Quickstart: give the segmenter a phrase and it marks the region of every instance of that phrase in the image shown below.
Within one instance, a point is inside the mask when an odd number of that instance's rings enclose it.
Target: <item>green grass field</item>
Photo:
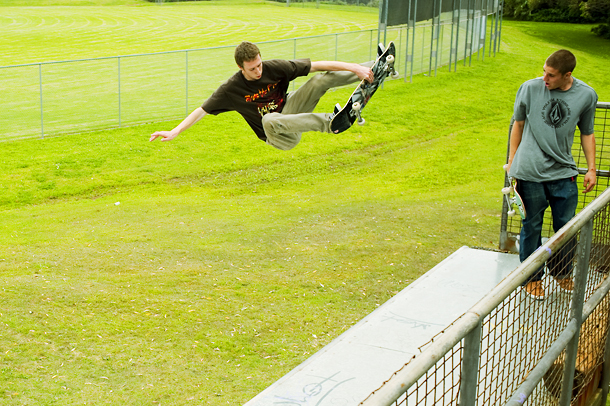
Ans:
[[[416,76],[413,83],[388,82],[366,109],[367,124],[336,137],[308,132],[299,146],[286,154],[260,143],[235,113],[208,118],[170,143],[148,143],[152,131],[174,127],[177,121],[38,140],[4,142],[0,165],[0,405],[61,405],[94,404],[130,405],[243,404],[461,246],[497,247],[507,129],[515,93],[522,81],[540,75],[544,58],[559,47],[571,47],[580,61],[574,75],[596,88],[601,101],[610,101],[608,42],[591,35],[589,26],[503,22],[501,53],[450,74],[441,70],[435,78]],[[349,96],[349,88],[327,94],[318,109],[326,111]],[[262,5],[271,20],[287,20],[284,10]],[[88,52],[106,54],[112,49],[94,41]],[[192,5],[161,6],[174,13]],[[179,47],[171,37],[159,48]]]
[[[99,1],[75,0],[56,1],[46,0],[35,1],[0,0],[0,25],[2,32],[0,39],[0,66],[38,62],[80,59],[234,45],[244,39],[256,42],[324,34],[377,28],[377,9],[368,7],[321,8],[288,7],[279,3],[267,3],[260,1],[214,1],[157,4],[139,0],[107,0],[108,6],[88,6]]]

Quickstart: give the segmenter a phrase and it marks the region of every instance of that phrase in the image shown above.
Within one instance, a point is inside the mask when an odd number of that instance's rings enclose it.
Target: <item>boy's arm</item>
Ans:
[[[583,187],[584,187],[583,193],[586,193],[592,190],[596,183],[596,168],[595,164],[596,146],[594,134],[586,135],[581,135],[581,143],[587,164],[588,172],[585,174]]]
[[[352,72],[357,75],[360,80],[366,79],[367,81],[371,82],[375,79],[371,68],[367,67],[354,63],[349,63],[337,61],[311,61],[311,67],[310,72],[329,71],[348,71]]]
[[[170,131],[158,131],[152,134],[149,141],[153,141],[161,136],[161,141],[170,141],[202,119],[205,115],[209,114],[201,107],[199,107],[186,117],[180,124]]]
[[[509,172],[515,155],[518,148],[521,142],[523,133],[524,125],[525,121],[515,121],[513,124],[510,135],[509,148],[508,164],[507,169],[507,173]]]

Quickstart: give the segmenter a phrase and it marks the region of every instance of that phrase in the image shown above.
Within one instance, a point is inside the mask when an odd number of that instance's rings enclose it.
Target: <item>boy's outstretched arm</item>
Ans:
[[[360,80],[366,79],[367,81],[371,82],[375,79],[371,68],[367,67],[354,63],[349,63],[337,61],[311,61],[311,67],[310,72],[329,71],[348,71],[352,72],[357,75]]]
[[[170,131],[157,131],[151,135],[149,141],[153,141],[158,138],[161,138],[161,141],[170,141],[202,119],[205,115],[209,114],[202,109],[204,108],[199,107],[186,117],[180,124]]]

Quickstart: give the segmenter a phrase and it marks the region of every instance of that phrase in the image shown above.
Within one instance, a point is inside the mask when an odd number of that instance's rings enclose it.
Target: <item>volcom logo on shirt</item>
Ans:
[[[569,107],[565,101],[560,99],[550,99],[544,106],[542,110],[542,117],[545,123],[549,126],[553,128],[560,128],[568,122],[571,115],[571,111]]]

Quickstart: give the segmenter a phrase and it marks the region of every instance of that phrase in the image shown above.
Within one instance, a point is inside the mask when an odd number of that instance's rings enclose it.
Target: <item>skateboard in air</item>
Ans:
[[[375,77],[372,83],[362,79],[342,109],[339,104],[335,109],[334,115],[330,123],[331,131],[336,134],[345,131],[351,127],[357,119],[359,125],[363,125],[366,121],[361,117],[361,112],[372,96],[388,75],[394,78],[398,77],[398,72],[394,69],[395,55],[395,47],[393,42],[390,42],[386,48],[380,43],[377,50],[377,58],[371,68]]]
[[[509,186],[503,188],[502,191],[506,200],[508,207],[508,216],[512,217],[516,215],[517,210],[518,211],[522,219],[526,219],[526,211],[522,201],[521,197],[517,191],[517,180],[508,176]],[[507,170],[507,165],[504,165],[504,169]],[[516,211],[513,205],[516,206]]]

